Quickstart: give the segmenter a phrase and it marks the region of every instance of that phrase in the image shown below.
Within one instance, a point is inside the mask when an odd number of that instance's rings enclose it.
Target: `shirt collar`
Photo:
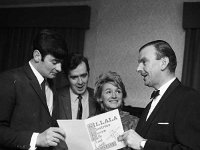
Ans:
[[[159,94],[162,95],[163,95],[172,82],[177,78],[175,77],[173,78],[160,87],[158,90],[160,90]]]
[[[43,82],[44,78],[34,67],[29,60],[29,64],[31,68],[39,83],[40,84]]]
[[[73,92],[71,88],[69,88],[70,92],[71,101],[75,102],[77,99],[78,95]],[[87,99],[88,95],[88,91],[87,89],[85,93],[80,96],[82,96],[82,100],[83,100]]]

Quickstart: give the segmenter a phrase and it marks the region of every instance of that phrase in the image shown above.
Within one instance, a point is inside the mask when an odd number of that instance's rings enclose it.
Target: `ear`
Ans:
[[[41,53],[40,54],[39,50],[34,50],[33,54],[33,58],[36,63],[40,62],[42,58]]]
[[[161,58],[161,69],[162,71],[166,69],[169,63],[169,58],[168,57],[165,57]]]

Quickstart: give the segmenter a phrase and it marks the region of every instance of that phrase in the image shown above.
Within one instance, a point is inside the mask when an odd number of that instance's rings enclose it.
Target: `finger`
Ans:
[[[127,137],[128,133],[128,131],[124,132],[121,136],[121,137],[123,140]]]
[[[60,134],[56,132],[55,131],[52,135],[52,137],[60,140],[65,141],[65,137],[64,137]]]
[[[52,140],[53,141],[49,141],[48,144],[48,146],[57,146],[58,144],[58,143]]]
[[[60,144],[60,139],[56,137],[53,137],[52,142],[54,142],[58,144],[59,142]]]
[[[62,129],[58,127],[52,127],[52,129],[51,127],[52,131],[58,133],[64,137],[65,137],[65,131]]]

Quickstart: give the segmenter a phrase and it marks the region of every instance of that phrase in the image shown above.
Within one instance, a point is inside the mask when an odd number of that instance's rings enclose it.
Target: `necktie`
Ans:
[[[78,97],[79,102],[78,103],[78,108],[77,119],[82,119],[82,101],[81,103],[82,99],[82,96],[80,94]]]
[[[50,114],[52,114],[53,106],[53,94],[51,90],[47,81],[48,80],[43,80],[43,82],[41,84],[42,91],[45,97],[46,101]]]
[[[44,95],[46,96],[45,89],[46,80],[44,79],[42,83],[41,84],[41,88]]]
[[[151,95],[151,98],[149,99],[155,99],[159,94],[160,90],[155,90],[157,91],[153,91]]]

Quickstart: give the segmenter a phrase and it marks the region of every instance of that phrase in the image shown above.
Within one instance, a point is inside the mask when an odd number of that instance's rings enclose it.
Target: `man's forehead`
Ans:
[[[76,69],[69,71],[69,76],[79,76],[83,75],[88,74],[87,69],[81,68],[77,68],[79,69]]]
[[[81,76],[89,74],[86,72],[82,73],[78,73],[76,74],[74,73],[70,73],[69,75],[70,77],[75,76]]]
[[[156,52],[156,51],[155,47],[151,45],[152,46],[148,46],[142,49],[139,54],[139,57],[150,56],[155,56]]]

